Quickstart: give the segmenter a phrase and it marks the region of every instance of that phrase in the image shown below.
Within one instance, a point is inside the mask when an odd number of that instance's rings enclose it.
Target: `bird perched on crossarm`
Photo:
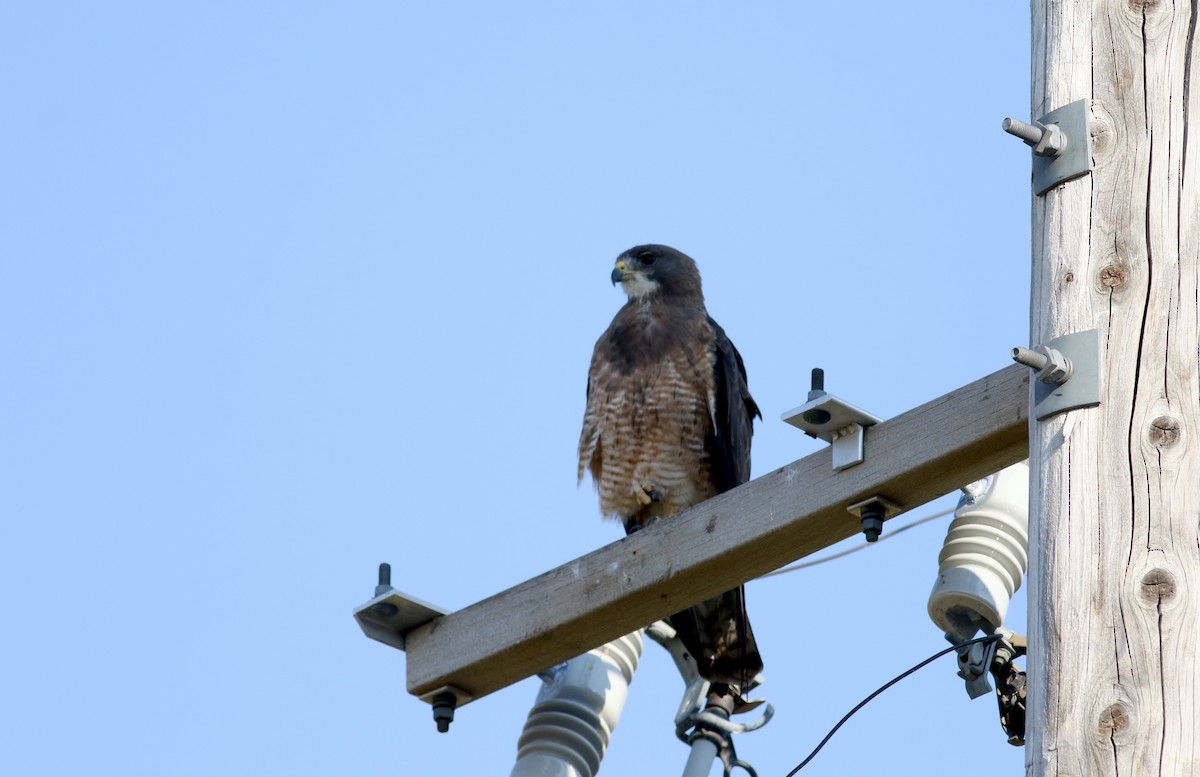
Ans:
[[[588,376],[587,404],[579,446],[578,477],[589,471],[598,490],[602,514],[620,520],[629,533],[748,481],[750,472],[750,446],[753,418],[762,416],[748,390],[742,358],[721,327],[706,313],[698,268],[689,256],[664,245],[639,245],[619,255],[611,276],[613,284],[620,283],[629,298],[595,345]],[[739,701],[763,667],[746,612],[743,586],[671,616],[671,624],[718,696],[728,692]]]

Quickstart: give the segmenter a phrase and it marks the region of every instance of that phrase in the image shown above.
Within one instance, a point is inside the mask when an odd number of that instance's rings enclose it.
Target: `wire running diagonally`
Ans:
[[[922,661],[886,683],[861,701],[842,718],[829,732],[805,759],[785,776],[793,777],[813,759],[847,720],[868,703],[883,692],[903,679],[937,659],[960,648],[983,642],[998,640],[1003,635],[993,634],[971,640],[945,649]]]

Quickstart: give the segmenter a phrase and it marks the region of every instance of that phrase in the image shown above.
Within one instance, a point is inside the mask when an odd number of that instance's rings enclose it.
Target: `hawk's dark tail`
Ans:
[[[755,685],[754,679],[764,668],[750,624],[745,604],[744,586],[740,586],[672,616],[670,621],[683,644],[696,661],[699,674],[711,682],[718,693],[723,690],[714,686],[726,684],[735,696],[742,697]]]

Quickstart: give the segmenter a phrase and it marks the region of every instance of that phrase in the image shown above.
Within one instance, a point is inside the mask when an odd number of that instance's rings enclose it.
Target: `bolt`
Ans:
[[[392,590],[391,581],[391,565],[385,562],[379,565],[378,578],[378,583],[375,590],[375,595],[378,596]]]
[[[1021,347],[1012,348],[1012,358],[1017,362],[1036,370],[1035,379],[1042,382],[1060,385],[1068,381],[1073,373],[1073,366],[1069,359],[1056,349],[1045,346],[1038,346],[1036,351]]]
[[[378,583],[375,589],[375,596],[377,597],[385,594],[393,590],[390,584],[391,574],[391,567],[387,562],[379,564],[378,579]],[[382,602],[372,607],[372,612],[377,616],[385,619],[395,616],[399,611],[398,606],[391,602]]]
[[[820,368],[813,368],[811,375],[811,387],[807,398],[810,402],[827,394],[824,390],[824,371]],[[802,414],[803,419],[810,424],[821,425],[829,422],[831,416],[829,412],[823,409],[811,409]]]
[[[881,534],[886,512],[884,506],[878,501],[863,507],[861,511],[861,518],[862,530],[868,543],[876,542]]]
[[[868,542],[876,542],[881,534],[884,520],[891,514],[895,514],[901,510],[901,506],[881,495],[876,495],[865,500],[847,506],[848,511],[860,518],[863,532]]]
[[[1034,153],[1039,156],[1048,157],[1058,157],[1063,153],[1067,145],[1067,139],[1061,128],[1054,124],[1044,125],[1039,123],[1036,125],[1045,129],[1040,141],[1034,147]]]
[[[1037,128],[1017,119],[1010,117],[1006,117],[1002,122],[1002,129],[1006,132],[1020,138],[1028,144],[1033,145],[1039,142],[1043,133]]]
[[[1039,371],[1045,367],[1048,361],[1047,357],[1032,350],[1022,347],[1014,347],[1012,350],[1012,357],[1014,361]]]
[[[811,389],[808,397],[809,401],[825,394],[824,387],[824,371],[820,368],[813,368],[811,374]]]
[[[441,733],[448,732],[450,724],[453,720],[457,703],[457,698],[453,692],[443,692],[434,696],[432,702],[432,713],[437,729]]]
[[[1067,138],[1059,127],[1053,124],[1044,125],[1039,122],[1035,122],[1031,125],[1016,119],[1010,117],[1003,119],[1002,126],[1003,130],[1021,139],[1034,149],[1034,153],[1040,156],[1058,157],[1066,147]]]

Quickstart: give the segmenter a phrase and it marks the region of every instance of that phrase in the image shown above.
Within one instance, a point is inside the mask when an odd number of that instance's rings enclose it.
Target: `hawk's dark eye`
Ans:
[[[647,265],[652,265],[655,261],[656,258],[654,254],[649,252],[643,252],[645,253],[639,254],[638,258],[642,264]]]

